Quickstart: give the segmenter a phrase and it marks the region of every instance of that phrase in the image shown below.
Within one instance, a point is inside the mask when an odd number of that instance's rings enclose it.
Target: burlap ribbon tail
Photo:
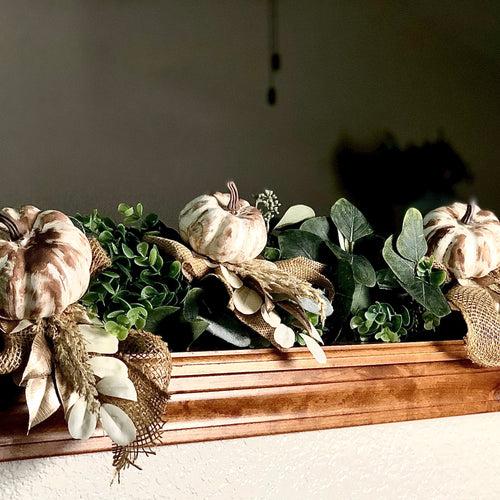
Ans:
[[[463,284],[457,283],[446,295],[452,309],[460,311],[467,325],[467,334],[465,338],[466,351],[469,358],[478,365],[486,367],[500,367],[500,361],[500,267],[482,278],[470,280]]]

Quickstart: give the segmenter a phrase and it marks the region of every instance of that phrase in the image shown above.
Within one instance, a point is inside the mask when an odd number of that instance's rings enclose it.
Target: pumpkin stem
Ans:
[[[477,206],[474,202],[469,202],[471,203],[468,203],[466,211],[464,215],[460,221],[464,224],[470,224],[472,220]]]
[[[0,214],[0,223],[4,225],[7,229],[9,233],[11,240],[14,241],[21,239],[22,236],[15,222],[9,217],[4,214]]]
[[[235,216],[238,212],[239,193],[236,184],[232,181],[227,182],[227,186],[230,192],[230,199],[228,204],[227,207],[230,213],[234,214]]]

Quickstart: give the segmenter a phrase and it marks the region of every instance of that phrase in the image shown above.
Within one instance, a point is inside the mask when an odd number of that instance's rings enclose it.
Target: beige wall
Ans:
[[[141,201],[172,225],[184,203],[202,192],[223,188],[228,177],[236,179],[244,196],[273,187],[286,205],[303,201],[325,213],[340,193],[330,165],[333,148],[345,133],[361,142],[390,129],[403,143],[436,139],[437,129],[443,128],[451,142],[477,174],[475,188],[481,205],[500,211],[496,193],[499,176],[498,119],[500,108],[499,83],[499,2],[365,0],[361,1],[280,0],[281,49],[284,67],[277,77],[279,105],[272,109],[264,102],[267,86],[267,2],[263,0],[79,0],[2,1],[0,12],[0,111],[1,165],[4,206],[31,203],[47,208],[86,212],[95,207],[114,215],[117,203]]]

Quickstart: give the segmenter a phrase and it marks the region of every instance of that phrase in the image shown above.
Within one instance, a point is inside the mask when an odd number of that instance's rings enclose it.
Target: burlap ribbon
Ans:
[[[311,326],[302,308],[299,304],[301,298],[310,298],[320,305],[320,313],[324,321],[323,298],[323,293],[312,286],[319,287],[326,290],[330,302],[334,295],[334,290],[330,281],[322,274],[327,266],[303,257],[298,257],[292,259],[274,262],[270,262],[263,259],[255,259],[239,264],[223,263],[224,267],[236,275],[246,284],[255,290],[264,298],[268,312],[274,308],[273,294],[281,294],[287,297],[292,301],[282,301],[276,303],[288,312],[295,316],[304,329],[310,330]],[[172,258],[180,262],[183,274],[190,281],[201,279],[210,273],[218,277],[225,286],[230,298],[228,306],[240,321],[264,337],[276,347],[282,349],[274,340],[274,328],[265,321],[259,311],[249,315],[241,313],[234,305],[233,296],[235,290],[221,271],[219,264],[194,252],[184,245],[176,241],[155,236],[145,236],[145,241],[155,245]]]
[[[4,347],[0,355],[0,374],[13,373],[18,382],[25,386],[29,417],[28,429],[38,424],[54,413],[62,405],[67,412],[76,395],[85,396],[90,405],[93,398],[100,403],[111,403],[120,408],[130,417],[136,429],[136,440],[125,446],[113,445],[113,463],[119,476],[120,471],[130,465],[134,465],[139,453],[152,453],[151,448],[159,439],[168,396],[167,392],[172,365],[171,356],[167,346],[159,337],[143,331],[131,330],[127,338],[119,343],[119,349],[115,356],[127,365],[129,378],[134,384],[137,394],[137,402],[98,394],[95,388],[95,377],[88,363],[90,358],[79,330],[79,325],[88,321],[84,308],[78,305],[71,305],[62,314],[29,323],[25,328],[23,322],[9,322],[0,320]],[[90,239],[93,257],[91,271],[92,276],[109,266],[111,262],[97,240]]]
[[[500,317],[499,313],[500,303],[500,267],[482,278],[469,280],[464,284],[456,284],[446,295],[452,309],[460,311],[467,325],[468,330],[465,340],[467,355],[473,362],[486,367],[500,367]]]

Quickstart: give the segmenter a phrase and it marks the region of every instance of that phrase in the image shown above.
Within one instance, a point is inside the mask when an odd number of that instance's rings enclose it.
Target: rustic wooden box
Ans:
[[[165,417],[165,430],[161,443],[170,444],[311,430],[489,412],[500,410],[500,369],[477,367],[466,358],[463,341],[444,341],[375,345],[336,346],[326,347],[327,365],[319,365],[305,348],[296,348],[282,354],[274,350],[217,351],[194,353],[177,353],[173,355],[174,365],[170,389],[171,397]],[[112,442],[106,437],[98,433],[86,442],[70,439],[61,411],[27,434],[27,411],[20,391],[13,406],[0,411],[0,461],[110,450]]]

